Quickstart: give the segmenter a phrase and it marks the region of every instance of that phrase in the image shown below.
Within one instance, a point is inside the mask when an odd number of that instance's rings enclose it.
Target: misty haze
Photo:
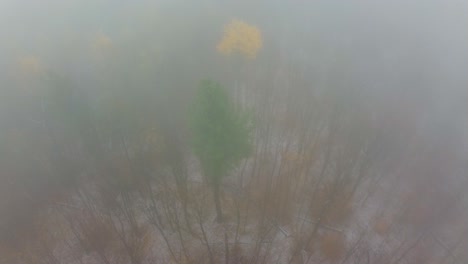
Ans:
[[[468,2],[460,0],[352,0],[344,1],[322,0],[197,0],[0,0],[0,264],[271,264],[468,264]]]

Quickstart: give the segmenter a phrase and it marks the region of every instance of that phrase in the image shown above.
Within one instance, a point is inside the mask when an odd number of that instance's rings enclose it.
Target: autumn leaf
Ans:
[[[37,56],[33,56],[32,55],[28,56],[24,56],[19,58],[18,57],[17,64],[22,74],[26,75],[27,76],[32,76],[37,75],[43,72],[44,71],[44,67],[40,60]]]
[[[247,58],[251,59],[255,58],[258,51],[262,45],[261,34],[258,28],[243,21],[238,19],[233,19],[230,23],[225,26],[224,33],[222,38],[219,42],[217,46],[217,51],[227,56],[232,54],[238,52],[245,56]]]
[[[93,49],[97,51],[104,52],[107,50],[109,50],[114,46],[110,37],[101,32],[96,35],[95,36],[92,41],[92,45]]]

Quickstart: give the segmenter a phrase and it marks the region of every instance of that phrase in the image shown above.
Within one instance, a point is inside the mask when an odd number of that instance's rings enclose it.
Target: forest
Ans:
[[[179,0],[0,0],[0,264],[267,264],[271,263],[304,264],[468,264],[468,74],[468,33],[466,29],[468,4],[458,0],[376,1],[353,1]]]

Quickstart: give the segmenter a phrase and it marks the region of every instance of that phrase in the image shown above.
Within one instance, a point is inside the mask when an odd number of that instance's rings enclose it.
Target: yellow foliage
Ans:
[[[106,35],[101,32],[94,37],[94,38],[92,42],[92,46],[95,50],[99,51],[103,51],[111,49],[113,45],[112,42],[112,40]]]
[[[247,58],[251,59],[255,57],[258,51],[262,45],[261,34],[257,27],[248,24],[238,19],[233,19],[230,23],[226,25],[224,30],[224,34],[217,46],[217,51],[227,56],[233,53],[238,52],[242,54]]]
[[[23,74],[30,76],[39,74],[43,72],[44,68],[41,62],[38,57],[34,56],[23,56],[25,57],[20,57],[17,61],[17,65],[18,65],[21,72]]]

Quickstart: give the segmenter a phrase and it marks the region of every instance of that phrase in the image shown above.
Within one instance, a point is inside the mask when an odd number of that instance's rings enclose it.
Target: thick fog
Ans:
[[[393,1],[373,0],[251,1],[107,0],[0,0],[0,263],[132,263],[388,263],[468,263],[468,103],[468,2],[459,0]]]

